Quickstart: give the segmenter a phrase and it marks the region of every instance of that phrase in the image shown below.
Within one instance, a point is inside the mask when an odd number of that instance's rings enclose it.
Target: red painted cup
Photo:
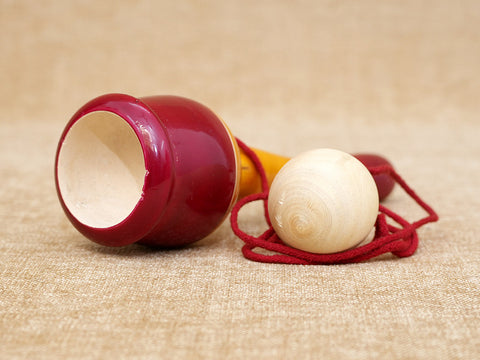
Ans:
[[[59,141],[55,165],[55,174],[57,193],[64,211],[71,222],[85,236],[98,243],[110,246],[121,246],[137,242],[150,245],[170,247],[184,245],[199,240],[212,232],[226,217],[237,198],[239,187],[239,159],[236,141],[224,123],[210,110],[197,102],[185,98],[172,96],[160,96],[137,98],[121,94],[109,94],[94,99],[77,111],[68,123]]]

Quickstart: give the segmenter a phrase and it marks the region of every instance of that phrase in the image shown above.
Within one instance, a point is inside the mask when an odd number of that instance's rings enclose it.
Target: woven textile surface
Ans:
[[[0,319],[0,359],[462,359],[480,359],[480,113],[480,3],[472,0],[409,1],[178,1],[56,1],[0,0]],[[209,237],[185,248],[163,251],[136,245],[110,249],[88,241],[72,227],[62,212],[54,189],[53,164],[58,139],[69,117],[89,99],[113,91],[139,96],[167,94],[183,95],[206,104],[225,120],[234,134],[250,146],[289,156],[322,146],[350,152],[374,152],[386,156],[412,188],[439,213],[440,221],[419,229],[420,245],[414,256],[400,259],[390,254],[359,264],[319,266],[263,264],[246,260],[241,253],[242,242],[232,233],[228,220]],[[412,221],[425,215],[398,187],[384,204]],[[256,235],[266,229],[261,204],[250,204],[240,214],[240,227]]]

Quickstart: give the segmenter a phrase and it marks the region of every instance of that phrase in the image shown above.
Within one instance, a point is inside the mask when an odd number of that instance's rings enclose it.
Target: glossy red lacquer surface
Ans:
[[[183,98],[170,96],[142,98],[142,102],[148,105],[167,129],[169,136],[175,170],[174,189],[164,214],[150,234],[143,239],[141,243],[175,246],[197,241],[211,233],[223,220],[229,211],[237,182],[237,161],[234,145],[226,127],[210,109],[196,102]]]
[[[72,118],[65,128],[58,145],[55,168],[57,191],[62,206],[68,218],[77,229],[88,238],[100,244],[111,246],[121,246],[137,242],[155,246],[179,246],[194,242],[210,234],[223,220],[228,212],[235,194],[237,175],[237,166],[235,150],[230,134],[224,125],[213,112],[206,107],[196,102],[185,98],[172,96],[157,96],[138,99],[127,95],[119,94],[108,94],[97,98],[84,105]],[[144,156],[146,172],[142,196],[135,208],[125,220],[114,226],[106,228],[92,228],[82,223],[75,218],[64,203],[58,183],[57,167],[59,154],[64,138],[74,123],[83,116],[94,111],[110,111],[122,117],[134,130],[141,144]]]
[[[373,177],[377,186],[380,201],[386,198],[392,191],[396,182],[389,176],[385,174],[380,175],[374,175]],[[367,167],[372,167],[386,165],[392,165],[389,161],[383,157],[379,155],[373,154],[355,154],[354,156]]]

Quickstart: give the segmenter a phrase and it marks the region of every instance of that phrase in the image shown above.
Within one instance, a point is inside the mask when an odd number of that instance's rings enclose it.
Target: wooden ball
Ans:
[[[268,204],[269,213],[273,228],[282,241],[295,248],[314,253],[333,253],[343,251],[356,246],[366,238],[374,226],[378,214],[379,200],[376,184],[368,170],[361,162],[351,155],[344,152],[332,149],[317,149],[299,155],[288,162],[279,172],[273,181],[270,190]]]

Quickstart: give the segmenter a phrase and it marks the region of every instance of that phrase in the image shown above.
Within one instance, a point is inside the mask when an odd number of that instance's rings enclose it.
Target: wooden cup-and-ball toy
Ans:
[[[65,213],[75,228],[92,241],[109,246],[121,246],[137,243],[153,246],[174,247],[192,243],[209,235],[223,222],[238,198],[261,191],[261,180],[251,159],[240,150],[235,139],[223,121],[207,107],[195,101],[175,96],[157,96],[138,98],[121,94],[109,94],[93,99],[78,110],[66,125],[58,144],[55,163],[55,178],[58,197]],[[365,228],[374,226],[371,219],[378,211],[378,196],[375,183],[365,167],[353,157],[347,154],[329,150],[334,160],[325,160],[326,166],[332,169],[332,177],[316,185],[314,176],[326,171],[299,170],[296,179],[304,178],[305,184],[292,187],[310,191],[301,198],[306,201],[303,210],[296,202],[292,208],[299,214],[306,212],[321,215],[328,204],[353,202],[348,207],[356,208],[362,216],[369,215],[365,225],[358,225],[351,210],[341,210],[339,205],[334,205],[334,212],[339,219],[327,216],[344,238],[361,228],[358,233],[363,235]],[[254,149],[265,170],[268,182],[272,182],[278,172],[290,159]],[[298,159],[291,160],[276,182],[291,184],[287,174],[306,156],[302,154]],[[321,189],[330,198],[317,208],[313,208],[313,195],[309,195],[313,188]],[[316,234],[298,219],[297,233]],[[338,251],[339,247],[329,245],[324,249],[314,245],[310,251]],[[281,202],[287,205],[287,195],[280,195],[276,208],[283,214],[285,206],[277,206]],[[347,190],[343,184],[342,173],[346,176],[352,188]],[[343,170],[336,168],[342,163],[355,165]],[[278,186],[273,184],[271,196],[276,196]],[[354,246],[357,240],[348,243],[342,239],[346,246]],[[376,194],[376,201],[371,202],[372,192]],[[356,224],[348,231],[346,224]],[[290,245],[298,246],[296,240]],[[366,188],[369,195],[363,194]]]

